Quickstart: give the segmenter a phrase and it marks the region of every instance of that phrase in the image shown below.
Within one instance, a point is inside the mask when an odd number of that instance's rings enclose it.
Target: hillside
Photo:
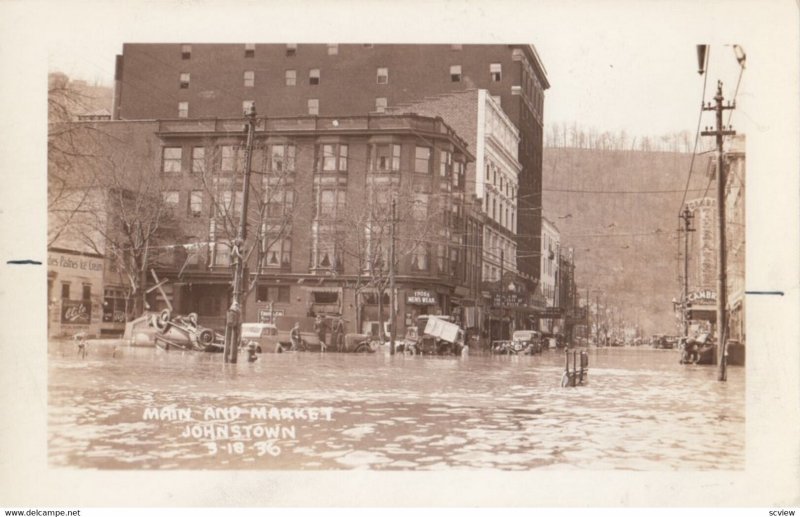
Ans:
[[[587,288],[592,291],[592,301],[597,297],[595,290],[604,291],[599,295],[601,302],[606,297],[610,306],[616,305],[629,323],[639,323],[647,334],[675,331],[675,322],[671,299],[680,296],[679,275],[682,267],[678,261],[678,213],[686,184],[691,158],[691,154],[664,152],[620,151],[567,148],[546,148],[544,152],[543,177],[543,197],[544,215],[556,224],[561,233],[562,247],[574,247],[576,256],[576,275],[581,298],[585,298]],[[688,199],[701,197],[709,184],[707,173],[708,155],[696,158]]]

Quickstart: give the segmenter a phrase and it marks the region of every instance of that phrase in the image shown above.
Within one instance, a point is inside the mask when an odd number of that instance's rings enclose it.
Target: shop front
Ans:
[[[48,337],[69,337],[83,332],[88,336],[97,337],[104,333],[103,329],[113,329],[115,325],[114,321],[104,323],[104,277],[105,261],[102,256],[78,253],[66,250],[50,250],[48,256]]]

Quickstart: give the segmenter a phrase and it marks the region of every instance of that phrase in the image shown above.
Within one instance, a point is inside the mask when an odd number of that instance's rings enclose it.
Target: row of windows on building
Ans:
[[[307,99],[307,115],[320,115],[320,106],[319,99]],[[189,118],[190,114],[188,101],[179,101],[178,103],[177,118]],[[374,111],[380,113],[385,113],[388,105],[388,99],[385,97],[375,97],[375,107]],[[242,113],[247,113],[252,110],[255,104],[255,100],[244,100],[242,103]]]
[[[256,52],[256,43],[245,43],[243,49],[243,56],[246,58],[255,58]],[[181,58],[184,60],[190,60],[192,56],[192,44],[181,44]],[[285,53],[286,57],[296,57],[298,49],[298,44],[286,44],[285,49]],[[327,44],[327,55],[339,55],[339,44]],[[463,50],[463,45],[459,44],[450,45],[451,50],[458,51]],[[373,48],[373,44],[362,44],[362,47],[367,48]]]
[[[489,66],[489,75],[492,82],[502,82],[502,63],[491,63]],[[376,67],[376,84],[389,84],[389,67]],[[451,82],[461,82],[463,78],[462,69],[462,65],[449,65],[449,75]],[[297,86],[297,69],[286,69],[284,72],[284,82],[285,86]],[[321,84],[321,72],[319,68],[311,68],[308,73],[308,85],[315,86]],[[243,87],[255,87],[255,71],[246,69],[243,73]],[[188,89],[190,85],[191,75],[189,72],[179,72],[179,88],[184,89]]]
[[[384,85],[389,84],[389,71],[388,67],[376,67],[376,84]],[[498,63],[491,63],[489,69],[490,78],[494,82],[500,82],[502,79],[502,64]],[[297,69],[286,69],[284,72],[284,82],[285,86],[297,86]],[[315,86],[321,84],[321,72],[319,68],[311,68],[308,73],[308,85]],[[251,88],[255,87],[256,75],[254,70],[245,70],[243,73],[243,86],[247,88]],[[461,65],[451,65],[449,68],[449,75],[451,82],[462,82],[462,69]],[[191,72],[180,72],[178,84],[179,89],[189,89],[191,82]]]
[[[424,146],[415,146],[413,168],[414,173],[429,174],[436,172],[443,178],[452,178],[453,186],[464,187],[465,163],[455,160],[451,152]],[[211,169],[225,173],[243,171],[245,166],[244,150],[241,146],[224,145],[217,147],[218,161],[214,160],[215,156],[207,156],[205,146],[193,146],[190,151],[189,172],[202,175],[207,169],[207,159],[218,164],[218,168]],[[347,173],[350,162],[348,144],[321,144],[316,146],[315,171]],[[260,165],[256,164],[254,168],[278,173],[295,171],[296,163],[296,147],[292,144],[271,144],[265,156],[265,162]],[[401,172],[401,154],[402,146],[398,144],[379,144],[370,146],[370,170],[378,172]],[[162,149],[162,159],[161,170],[166,174],[181,174],[184,169],[184,147],[168,146]],[[438,154],[438,161],[434,160]]]

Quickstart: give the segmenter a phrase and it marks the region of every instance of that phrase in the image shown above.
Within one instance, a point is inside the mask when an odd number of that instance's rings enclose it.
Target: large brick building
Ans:
[[[256,44],[126,44],[117,60],[113,119],[152,119],[224,117],[239,117],[244,107],[254,100],[262,116],[281,117],[304,115],[345,116],[385,110],[389,106],[418,101],[428,96],[477,88],[486,90],[519,130],[517,159],[522,166],[518,176],[516,235],[517,269],[532,289],[540,277],[540,260],[543,111],[544,90],[549,86],[544,68],[533,45],[346,45],[302,44],[298,45]]]
[[[398,313],[401,329],[421,314],[455,314],[478,326],[474,313],[480,269],[480,242],[482,219],[466,194],[465,165],[474,159],[463,140],[440,119],[413,115],[376,114],[358,117],[297,117],[257,119],[245,252],[248,291],[244,321],[256,321],[270,315],[344,314],[350,330],[374,328],[380,304],[388,317],[388,256],[391,220],[387,208],[395,199]],[[98,159],[110,161],[136,147],[136,161],[117,160],[125,178],[136,178],[147,163],[158,167],[158,190],[173,220],[180,220],[181,235],[149,251],[149,264],[160,278],[169,280],[164,289],[176,313],[196,312],[202,324],[218,328],[224,325],[224,314],[230,302],[232,243],[238,226],[244,165],[244,121],[240,119],[214,119],[93,122],[93,128],[114,136],[114,144],[97,147]],[[150,299],[150,308],[159,309],[165,304],[154,291]],[[385,294],[383,301],[376,295],[382,289]]]

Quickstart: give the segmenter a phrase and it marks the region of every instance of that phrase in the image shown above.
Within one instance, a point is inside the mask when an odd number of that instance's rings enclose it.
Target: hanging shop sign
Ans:
[[[280,316],[284,316],[284,309],[272,309],[274,310],[267,309],[263,309],[259,311],[259,322],[266,324],[274,324],[274,318]]]
[[[422,289],[418,289],[411,292],[407,295],[406,304],[422,305],[436,305],[436,298],[433,293],[427,290]]]

